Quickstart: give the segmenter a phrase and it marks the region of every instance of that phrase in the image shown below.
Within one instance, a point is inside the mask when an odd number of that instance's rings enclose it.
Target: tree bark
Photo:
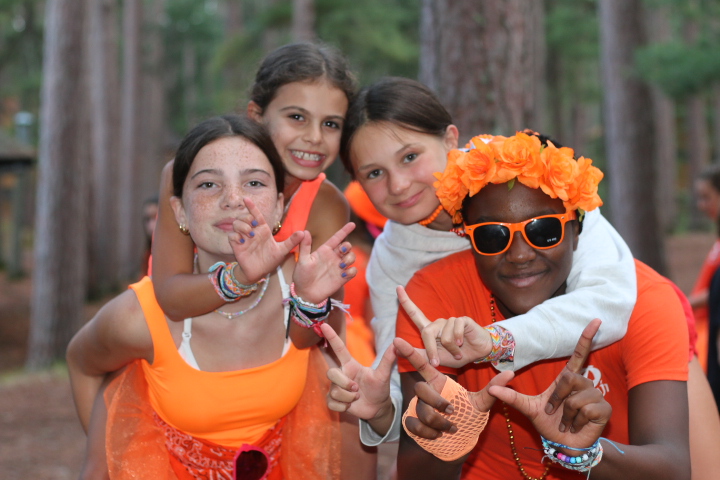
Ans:
[[[666,272],[664,249],[664,240],[655,203],[656,176],[655,145],[652,102],[649,87],[632,74],[635,50],[645,42],[642,0],[602,0],[598,2],[601,36],[601,64],[604,93],[605,137],[607,160],[607,177],[609,184],[608,204],[613,223],[630,247],[634,255],[661,273]]]
[[[314,0],[293,0],[292,37],[295,42],[307,41],[311,41],[315,39],[315,9]]]
[[[656,194],[655,198],[662,232],[670,233],[675,225],[678,211],[676,195],[678,179],[677,157],[678,153],[675,102],[664,94],[658,87],[651,87],[651,93],[654,113],[655,143],[655,156],[657,163]],[[664,42],[672,39],[672,28],[670,24],[670,15],[667,8],[659,8],[648,11],[649,40],[653,42]]]
[[[41,95],[37,207],[35,231],[33,289],[27,368],[37,369],[49,366],[55,360],[63,358],[67,344],[83,320],[86,280],[87,248],[86,240],[87,218],[87,194],[89,165],[85,163],[88,152],[84,145],[87,124],[84,103],[85,94],[83,68],[85,2],[74,0],[48,0],[46,6],[43,73],[43,83]]]
[[[420,81],[435,90],[452,115],[464,139],[483,132],[510,134],[527,127],[539,130],[543,128],[541,101],[545,83],[544,11],[543,2],[528,2],[520,0],[491,0],[480,2],[469,0],[423,0],[421,12],[421,44]]]
[[[146,52],[142,77],[144,87],[141,93],[143,97],[142,105],[144,106],[140,119],[142,127],[140,131],[142,135],[140,140],[142,160],[140,164],[142,181],[140,199],[144,201],[153,196],[157,196],[161,171],[168,158],[164,150],[166,137],[165,130],[165,94],[164,75],[166,71],[164,64],[164,51],[161,27],[166,1],[162,0],[153,0],[147,10],[146,27]],[[136,227],[141,224],[136,221]]]
[[[140,226],[140,206],[138,181],[139,163],[140,159],[138,141],[139,118],[144,114],[140,107],[141,96],[140,87],[140,28],[142,16],[141,0],[125,0],[123,14],[123,36],[124,40],[123,63],[121,129],[120,133],[119,192],[118,198],[119,212],[119,271],[121,279],[128,282],[137,279],[142,249],[142,230]]]
[[[117,6],[115,0],[98,0],[89,3],[88,14],[88,77],[90,93],[91,126],[90,130],[92,158],[92,181],[90,189],[91,221],[89,235],[88,293],[91,298],[98,298],[119,286],[117,249],[118,219],[117,202],[118,144],[116,134],[119,130],[118,73],[118,57]]]
[[[704,96],[701,92],[689,98],[686,103],[686,135],[687,141],[686,145],[688,172],[686,188],[691,201],[690,210],[690,227],[696,229],[706,224],[706,220],[703,215],[696,207],[697,198],[694,191],[694,181],[710,161],[710,146],[706,116],[706,104]],[[698,40],[700,33],[700,27],[697,20],[691,19],[685,26],[685,40],[691,44]],[[697,7],[698,2],[694,1],[690,3]]]

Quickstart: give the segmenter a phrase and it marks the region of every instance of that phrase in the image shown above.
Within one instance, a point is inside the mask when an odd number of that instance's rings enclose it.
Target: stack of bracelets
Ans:
[[[249,285],[242,284],[235,278],[234,269],[238,264],[237,262],[226,264],[223,262],[218,262],[210,267],[208,276],[214,286],[215,290],[222,299],[227,302],[234,302],[241,298],[248,296],[257,290],[259,285],[267,280],[264,278],[256,283]]]
[[[318,304],[315,304],[304,300],[296,294],[294,282],[290,284],[290,298],[284,299],[282,303],[290,305],[290,315],[294,322],[304,328],[312,328],[318,336],[324,337],[320,325],[326,321],[332,308],[337,307],[346,312],[350,306],[331,298],[326,299]]]
[[[588,472],[588,476],[591,469],[597,465],[601,461],[603,453],[603,449],[599,439],[591,446],[587,448],[575,448],[553,442],[541,436],[542,443],[544,452],[547,458],[554,462],[559,464],[568,469],[580,472]],[[573,457],[563,454],[557,448],[561,448],[583,452],[582,455]]]

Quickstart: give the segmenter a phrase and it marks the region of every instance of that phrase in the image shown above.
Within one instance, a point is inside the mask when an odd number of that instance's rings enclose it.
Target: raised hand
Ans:
[[[250,284],[256,282],[277,268],[295,246],[299,244],[304,237],[304,232],[294,232],[289,238],[282,242],[276,242],[270,228],[262,214],[250,198],[246,197],[243,200],[248,210],[248,214],[244,218],[233,223],[234,232],[229,235],[229,241],[239,266],[234,275],[240,283]]]
[[[423,378],[426,382],[420,382],[415,385],[415,392],[418,398],[416,409],[417,419],[408,416],[405,422],[406,427],[414,434],[427,439],[434,439],[438,437],[444,432],[455,432],[456,427],[452,420],[453,406],[444,398],[440,394],[448,378],[432,366],[428,361],[424,351],[413,347],[404,339],[396,338],[394,344],[397,352],[408,360]],[[506,371],[495,376],[481,391],[470,393],[470,399],[475,409],[481,412],[488,412],[496,400],[489,392],[490,386],[505,386],[514,376],[514,372]]]
[[[324,335],[340,362],[340,368],[333,367],[326,373],[332,384],[326,400],[330,410],[341,412],[347,412],[361,419],[368,420],[373,420],[382,415],[388,416],[391,423],[393,412],[390,397],[390,378],[395,357],[394,347],[388,347],[376,369],[363,366],[353,358],[343,342],[330,325],[326,323],[321,326]]]
[[[497,386],[490,388],[489,393],[520,411],[530,419],[538,432],[546,438],[554,442],[578,448],[586,448],[592,445],[600,436],[612,413],[612,408],[598,389],[594,388],[592,381],[582,376],[580,372],[591,350],[592,340],[599,328],[601,322],[596,318],[585,328],[569,361],[551,385],[542,394],[535,396],[528,396],[507,388]]]
[[[357,269],[351,266],[355,259],[355,254],[351,251],[352,247],[349,242],[344,242],[345,237],[355,228],[355,223],[349,222],[313,252],[311,252],[312,238],[309,232],[305,231],[304,236],[300,244],[298,260],[293,275],[293,280],[297,294],[305,300],[314,303],[319,303],[326,299],[339,290],[343,285],[357,274]]]
[[[486,356],[491,352],[492,344],[490,334],[472,319],[468,317],[454,317],[447,319],[428,320],[421,310],[413,303],[402,286],[397,286],[396,291],[400,304],[421,332],[422,339],[426,349],[426,353],[431,365],[436,366],[441,365],[454,368],[459,368],[473,361]]]

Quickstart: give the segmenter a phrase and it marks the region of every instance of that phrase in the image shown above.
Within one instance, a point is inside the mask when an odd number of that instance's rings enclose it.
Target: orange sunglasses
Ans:
[[[475,251],[482,255],[496,255],[504,253],[510,248],[515,232],[521,232],[528,244],[537,249],[547,249],[555,247],[564,240],[565,224],[569,221],[577,219],[577,214],[575,210],[569,210],[564,213],[539,216],[517,223],[487,222],[464,226],[466,234],[470,236]]]

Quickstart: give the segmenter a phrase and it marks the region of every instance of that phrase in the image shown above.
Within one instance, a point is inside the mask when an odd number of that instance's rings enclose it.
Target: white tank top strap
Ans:
[[[198,365],[191,348],[190,341],[192,337],[192,318],[185,318],[183,327],[182,340],[178,350],[181,357],[192,367],[198,370],[201,370]],[[290,297],[290,290],[289,286],[285,280],[283,272],[281,267],[277,267],[277,273],[283,299]],[[285,328],[287,331],[289,318],[289,305],[285,304],[283,312],[283,320]],[[288,336],[285,340],[281,356],[283,356],[288,352],[291,342]]]
[[[192,318],[185,318],[183,326],[183,330],[181,343],[178,351],[181,357],[192,367],[200,371],[200,369],[192,351],[190,343],[192,336]]]
[[[288,284],[285,279],[281,266],[277,266],[277,273],[279,284],[281,288],[282,298],[284,300],[290,297],[290,288]],[[283,316],[284,327],[286,331],[288,330],[289,320],[289,315],[290,307],[288,303],[284,303]],[[285,341],[283,348],[282,355],[283,357],[289,349],[291,341],[287,335]]]

